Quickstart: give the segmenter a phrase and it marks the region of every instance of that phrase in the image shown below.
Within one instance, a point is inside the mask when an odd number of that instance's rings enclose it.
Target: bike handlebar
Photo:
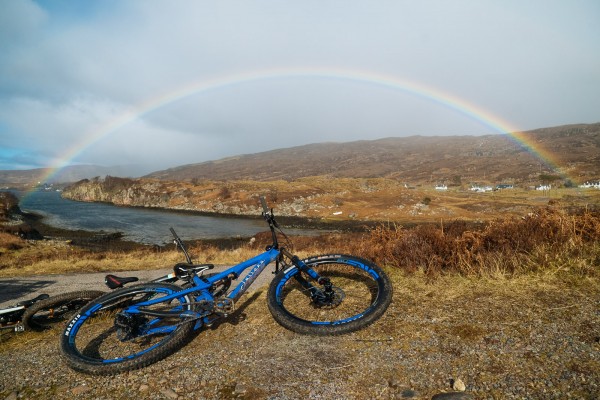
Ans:
[[[264,215],[266,215],[270,212],[269,211],[266,201],[265,197],[261,195],[259,198],[262,206]]]
[[[268,205],[267,205],[265,197],[261,195],[259,198],[261,205],[263,209],[263,216],[269,225],[271,232],[273,240],[273,248],[278,248],[278,242],[276,233],[274,228],[279,228],[274,216],[272,209],[269,209]]]

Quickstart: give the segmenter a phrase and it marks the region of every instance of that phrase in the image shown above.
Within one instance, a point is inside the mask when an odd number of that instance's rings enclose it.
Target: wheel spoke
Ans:
[[[193,320],[179,315],[194,308],[188,294],[166,302],[140,307],[140,312],[136,312],[135,304],[151,299],[156,300],[182,290],[178,286],[165,283],[149,283],[118,290],[100,298],[94,303],[90,303],[79,313],[81,317],[73,319],[61,339],[61,349],[71,367],[80,371],[98,374],[109,374],[138,368],[163,358],[180,346],[187,335],[193,330],[194,324]],[[153,316],[144,312],[162,312],[175,310],[182,311],[167,317]]]
[[[306,273],[296,268],[285,270],[275,278],[269,289],[268,298],[269,309],[274,317],[282,326],[299,333],[323,335],[343,334],[363,328],[378,319],[386,310],[392,300],[392,289],[388,276],[377,266],[364,259],[347,255],[325,255],[312,257],[302,260],[304,265],[312,270],[310,275],[319,277],[317,283]],[[306,291],[307,283],[315,287],[312,291]]]
[[[304,294],[305,289],[296,282],[289,280],[289,287],[285,287],[280,296],[283,307],[290,313],[301,319],[316,322],[330,322],[348,319],[361,313],[368,309],[373,299],[377,294],[377,285],[366,272],[358,272],[355,268],[344,265],[334,265],[328,264],[313,267],[320,275],[330,278],[332,284],[340,290],[340,296],[343,292],[343,300],[337,304],[333,304],[329,307],[316,303]],[[304,278],[308,280],[306,275]]]

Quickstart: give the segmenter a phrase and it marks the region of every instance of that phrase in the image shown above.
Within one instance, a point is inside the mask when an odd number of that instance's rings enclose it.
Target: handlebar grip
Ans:
[[[175,231],[172,227],[168,228],[170,229],[170,231],[175,238],[177,239],[179,238]]]
[[[268,214],[269,210],[264,196],[259,196],[260,200],[263,210],[264,214]]]

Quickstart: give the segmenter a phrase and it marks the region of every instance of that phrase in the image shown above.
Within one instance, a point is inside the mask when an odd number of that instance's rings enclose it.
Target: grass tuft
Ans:
[[[372,260],[381,265],[411,273],[420,272],[430,279],[446,274],[457,274],[467,276],[484,276],[498,279],[533,273],[556,274],[568,271],[570,276],[597,277],[600,270],[600,213],[586,210],[574,211],[548,206],[521,217],[508,217],[477,224],[459,220],[446,223],[418,225],[410,228],[392,224],[381,224],[364,233],[332,233],[314,237],[294,237],[292,250],[302,257],[310,255],[335,252],[355,254]],[[77,246],[65,241],[27,241],[5,233],[0,233],[0,276],[10,276],[98,271],[118,271],[165,268],[183,260],[183,256],[172,247],[164,249],[142,248],[123,250],[98,251]],[[196,262],[231,265],[260,253],[270,242],[270,232],[263,232],[250,239],[214,241],[196,241],[189,246]]]
[[[408,229],[394,225],[381,225],[371,230],[365,240],[356,242],[352,251],[372,259],[381,264],[393,266],[411,272],[420,270],[431,276],[447,273],[494,276],[501,275],[514,275],[533,272],[555,273],[565,269],[584,275],[597,275],[600,263],[600,213],[587,211],[572,213],[554,207],[545,207],[522,217],[510,217],[494,220],[479,226],[460,221],[437,225],[429,224]]]

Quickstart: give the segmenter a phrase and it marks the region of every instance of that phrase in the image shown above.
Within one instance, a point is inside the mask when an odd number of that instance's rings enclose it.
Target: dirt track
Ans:
[[[0,344],[0,398],[72,399],[77,398],[118,399],[326,399],[430,399],[436,394],[452,391],[451,380],[462,379],[467,389],[453,399],[598,399],[600,394],[600,290],[595,279],[572,281],[550,277],[491,281],[450,277],[432,282],[390,271],[394,286],[394,301],[384,316],[372,326],[352,334],[335,337],[319,337],[296,334],[279,326],[268,312],[264,287],[241,298],[238,309],[228,319],[198,333],[190,343],[166,359],[141,370],[110,377],[94,377],[73,372],[62,361],[57,348],[57,332],[24,333]],[[65,277],[69,290],[83,288],[89,282],[102,282],[103,274]],[[47,291],[63,278],[58,276],[21,279],[13,287],[34,283]]]
[[[72,291],[83,290],[109,290],[104,283],[104,278],[107,272],[100,272],[96,273],[65,274],[43,275],[39,275],[28,277],[0,278],[0,308],[12,305],[20,301],[33,298],[40,294],[45,293],[51,295],[56,295]],[[172,272],[170,268],[155,270],[129,271],[123,271],[115,272],[114,274],[121,277],[130,276],[135,276],[140,278],[140,282],[154,279]],[[253,290],[267,284],[273,276],[268,268],[257,278],[251,287]],[[221,270],[227,267],[217,267],[212,272]]]

